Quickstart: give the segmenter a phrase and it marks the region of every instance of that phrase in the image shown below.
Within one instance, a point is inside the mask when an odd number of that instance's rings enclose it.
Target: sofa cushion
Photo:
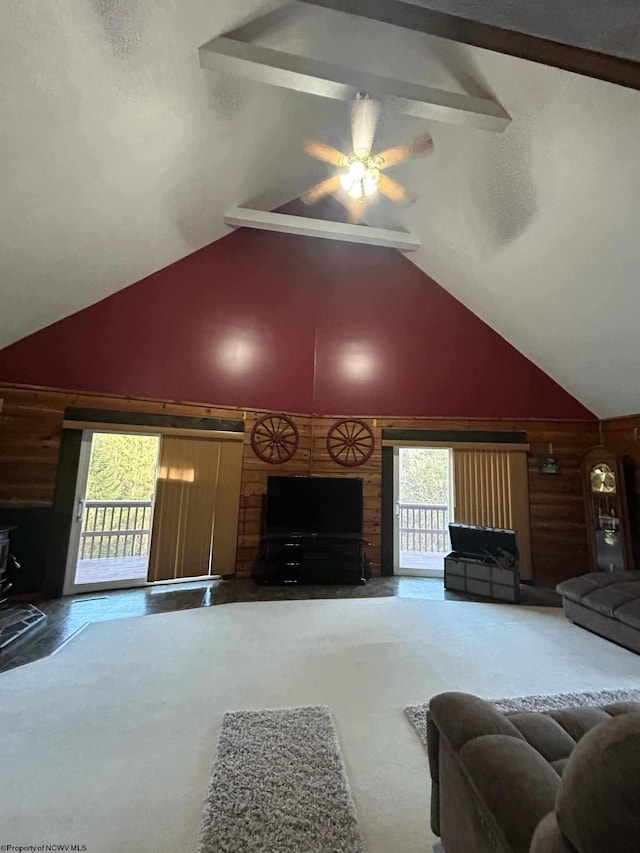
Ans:
[[[616,571],[591,573],[564,581],[555,588],[565,598],[607,616],[617,618],[617,612],[620,608],[640,600],[640,571]]]
[[[583,596],[580,603],[585,606],[604,615],[616,618],[617,611],[624,606],[640,600],[640,583],[619,581],[590,591]]]
[[[613,619],[628,628],[640,631],[640,571],[616,571],[591,573],[562,582],[556,588],[567,602],[572,602],[602,616]]]
[[[606,711],[611,718],[625,714],[640,714],[640,702],[630,701],[622,701],[602,706],[602,710]]]
[[[546,816],[538,825],[532,839],[529,853],[576,853],[575,848],[566,841],[559,828],[556,816],[553,812]]]
[[[575,748],[567,765],[559,788],[555,810],[560,831],[579,853],[637,853],[639,848],[640,828],[640,712],[629,714],[622,714],[590,730]]]
[[[603,722],[607,722],[611,717],[604,709],[596,707],[580,707],[576,708],[564,708],[545,712],[560,724],[565,731],[574,741],[574,745],[593,727]]]
[[[575,746],[576,742],[566,731],[559,722],[547,715],[534,712],[516,712],[508,715],[509,720],[518,730],[530,745],[549,762],[555,762],[568,757]]]
[[[624,604],[616,609],[615,616],[621,622],[640,631],[640,598],[633,599],[634,600]]]
[[[581,603],[583,597],[596,590],[617,582],[622,579],[620,575],[629,575],[629,578],[625,577],[624,580],[633,580],[635,573],[631,572],[596,572],[589,573],[565,580],[556,586],[556,590],[564,597],[579,603]]]
[[[474,786],[513,853],[527,853],[536,826],[544,816],[553,809],[560,782],[559,776],[547,761],[525,742],[506,735],[485,735],[468,742],[460,751],[460,760]]]
[[[549,762],[558,775],[562,776],[566,767],[569,758],[564,758]]]
[[[523,736],[508,718],[493,705],[473,695],[459,692],[446,692],[433,697],[429,704],[429,715],[439,730],[440,734],[446,738],[453,749],[458,751],[470,740],[481,735],[501,734],[524,740]]]

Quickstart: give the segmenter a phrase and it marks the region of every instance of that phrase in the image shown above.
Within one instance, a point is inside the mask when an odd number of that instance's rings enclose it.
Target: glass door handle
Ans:
[[[83,515],[84,515],[85,501],[82,497],[78,501],[76,516],[76,521],[82,521]]]

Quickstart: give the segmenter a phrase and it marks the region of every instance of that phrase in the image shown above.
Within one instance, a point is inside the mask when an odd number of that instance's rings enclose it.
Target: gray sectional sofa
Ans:
[[[640,571],[628,571],[600,572],[586,574],[560,583],[556,588],[562,596],[564,611],[567,617],[576,624],[619,644],[635,652],[640,654]]]

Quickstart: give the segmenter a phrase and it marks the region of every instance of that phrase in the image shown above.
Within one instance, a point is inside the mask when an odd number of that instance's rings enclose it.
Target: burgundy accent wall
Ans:
[[[0,350],[0,380],[76,390],[317,414],[532,418],[594,418],[593,414],[396,250],[241,229],[96,304]]]

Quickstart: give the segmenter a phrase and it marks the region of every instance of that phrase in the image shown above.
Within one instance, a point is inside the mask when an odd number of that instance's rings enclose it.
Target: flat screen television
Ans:
[[[361,478],[331,477],[294,477],[270,476],[268,480],[265,510],[265,535],[275,535],[362,536],[363,512],[363,482]]]

